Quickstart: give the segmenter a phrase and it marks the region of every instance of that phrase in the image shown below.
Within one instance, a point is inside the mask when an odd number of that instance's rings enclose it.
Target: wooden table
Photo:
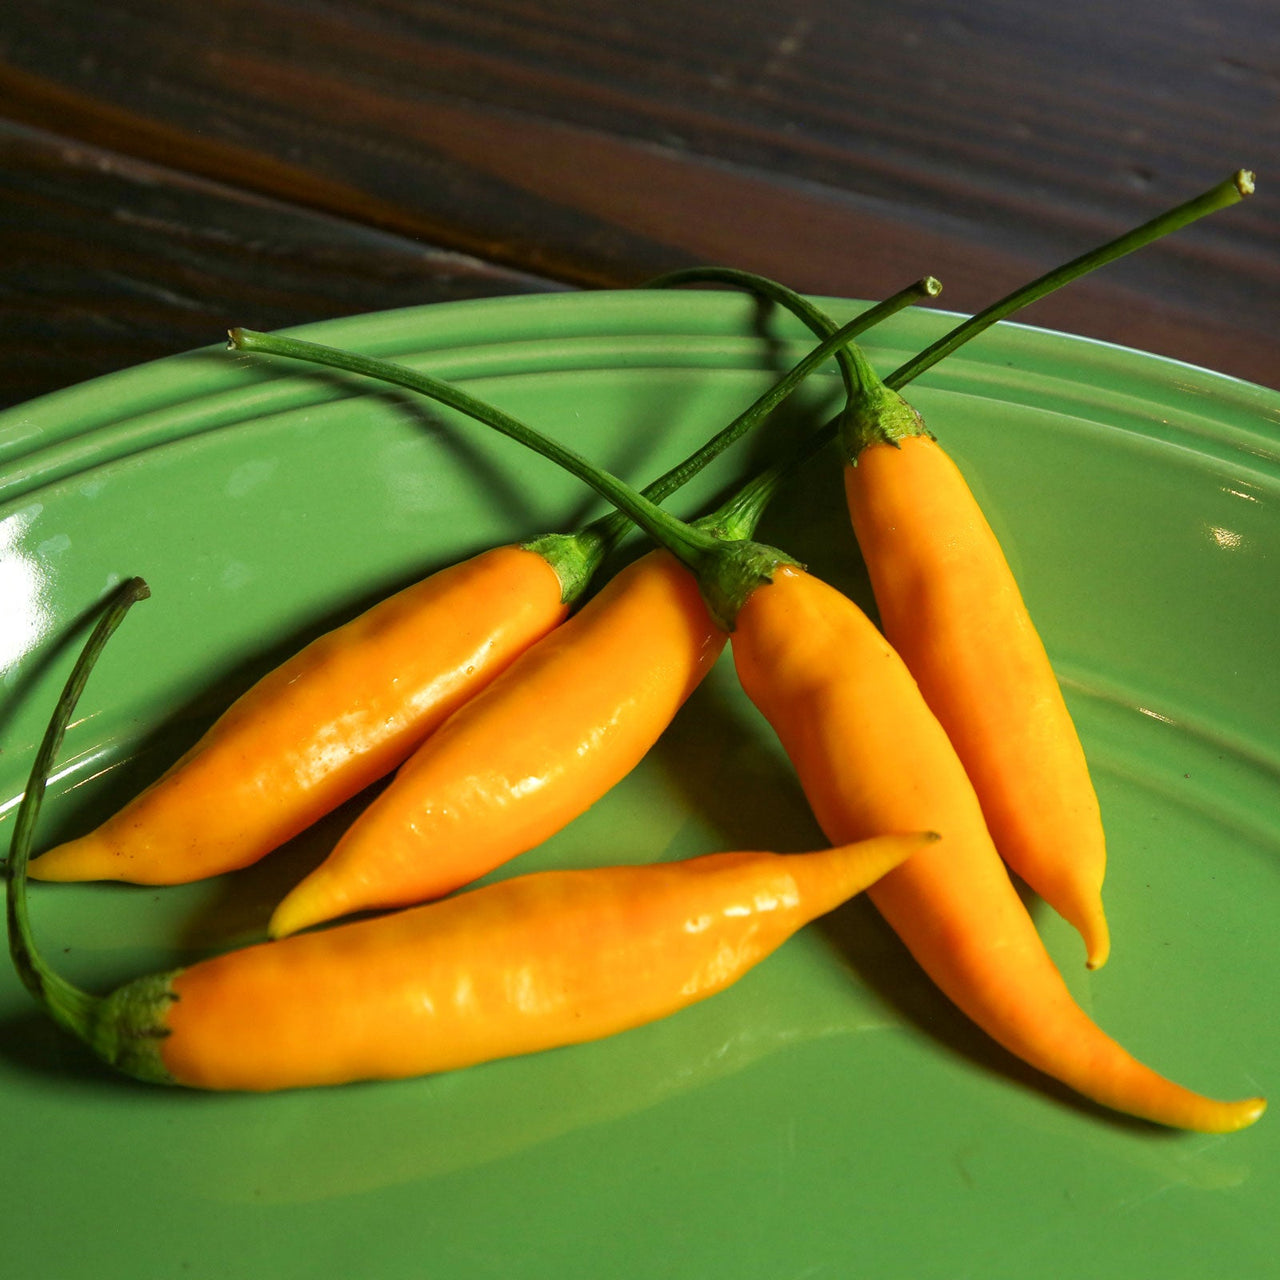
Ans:
[[[0,407],[160,355],[214,342],[230,323],[269,328],[415,303],[542,290],[634,284],[661,270],[710,260],[763,271],[807,291],[874,299],[929,271],[944,280],[946,308],[970,312],[1045,269],[1247,166],[1259,172],[1259,195],[1036,306],[1027,321],[1129,344],[1279,387],[1280,341],[1274,297],[1280,274],[1280,27],[1270,0],[1109,1],[821,0],[565,0],[294,0],[116,0],[32,0],[0,14]]]

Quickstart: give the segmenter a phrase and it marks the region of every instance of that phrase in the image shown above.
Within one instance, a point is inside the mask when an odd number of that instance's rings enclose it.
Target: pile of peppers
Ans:
[[[10,953],[23,982],[57,1022],[114,1068],[149,1082],[256,1091],[424,1074],[601,1037],[658,1018],[725,988],[815,917],[864,890],[919,964],[960,1009],[1009,1051],[1098,1104],[1166,1126],[1209,1132],[1237,1131],[1263,1114],[1262,1098],[1220,1102],[1171,1082],[1131,1056],[1079,1008],[1047,953],[1009,876],[1009,867],[1080,932],[1090,968],[1104,964],[1111,944],[1102,899],[1106,840],[1085,757],[1052,669],[1001,549],[960,472],[899,389],[972,335],[1061,284],[1252,191],[1252,175],[1242,170],[1223,184],[1002,299],[882,381],[856,346],[857,333],[939,288],[926,278],[840,328],[809,301],[771,280],[721,267],[674,273],[651,287],[709,283],[746,288],[793,311],[820,340],[803,362],[689,459],[640,493],[526,424],[422,372],[296,340],[233,330],[234,349],[325,365],[410,388],[473,417],[573,472],[617,509],[592,525],[489,551],[410,587],[314,642],[248,691],[163,776],[97,829],[31,859],[36,821],[64,732],[103,646],[148,587],[133,578],[107,600],[49,724],[19,810],[6,874]],[[546,840],[629,774],[728,646],[744,690],[778,735],[830,846],[810,853],[724,852],[678,863],[541,872],[470,889],[475,880]],[[394,778],[272,914],[266,941],[94,996],[61,979],[35,946],[28,911],[28,879],[176,884],[250,865],[393,770]],[[838,439],[853,534],[868,568],[881,625],[784,551],[753,541],[754,528],[783,476]],[[834,357],[848,397],[843,412],[708,516],[686,525],[658,504]],[[632,521],[657,544],[575,607]]]

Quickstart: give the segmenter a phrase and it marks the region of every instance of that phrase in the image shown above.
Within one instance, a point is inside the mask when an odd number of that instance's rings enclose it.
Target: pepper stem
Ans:
[[[829,355],[838,362],[846,392],[846,404],[836,422],[878,394],[879,381],[860,349],[850,342],[858,335],[909,305],[941,294],[942,284],[934,277],[926,276],[865,311],[842,327],[806,297],[770,278],[735,268],[711,266],[682,269],[649,280],[646,288],[665,288],[694,283],[725,283],[754,292],[786,307],[823,340],[822,346],[805,357],[703,448],[715,450],[696,464],[699,468],[780,405]],[[701,451],[681,466],[688,466],[700,457]]]
[[[237,328],[229,331],[230,348],[282,356],[351,372],[418,392],[480,421],[562,467],[594,489],[693,572],[716,621],[730,631],[738,609],[757,584],[773,572],[761,566],[772,556],[772,565],[794,562],[782,553],[765,547],[763,560],[756,544],[722,542],[710,533],[677,519],[609,472],[513,416],[441,380],[399,364],[298,339]]]
[[[701,266],[674,271],[649,280],[644,288],[668,288],[701,283],[727,284],[746,290],[784,307],[799,319],[820,339],[827,338],[839,328],[828,315],[802,294],[768,277],[736,268],[720,266]],[[861,314],[847,332],[849,337],[854,337],[905,307],[923,299],[937,297],[942,291],[942,284],[932,276],[926,276]],[[848,398],[855,395],[860,382],[855,355],[844,345],[834,351]],[[779,393],[776,386],[757,401],[743,416],[767,413],[778,401],[771,398]]]
[[[918,413],[895,393],[983,330],[1065,285],[1208,214],[1234,204],[1255,191],[1255,174],[1242,168],[1207,191],[1030,282],[960,324],[880,381],[856,347],[850,347],[859,386],[847,407],[801,446],[798,452],[768,468],[776,480],[840,435],[848,457],[854,460],[865,446],[876,441],[892,442],[928,431]],[[767,278],[729,268],[705,267],[660,277],[660,283],[718,282],[742,287],[787,305],[823,340],[772,388],[773,405],[781,402],[823,359],[841,350],[848,341],[848,326],[840,329],[810,301]]]
[[[27,871],[35,829],[53,765],[80,696],[105,645],[134,603],[150,596],[149,587],[140,577],[124,582],[112,596],[84,646],[59,699],[33,763],[29,780],[17,812],[6,871],[6,908],[10,955],[23,984],[59,1025],[86,1041],[92,1040],[95,1012],[104,1001],[63,979],[47,965],[36,946],[30,925],[27,896]]]
[[[549,534],[524,545],[551,560],[563,583],[571,573],[577,589],[565,593],[566,604],[580,594],[605,555],[616,546],[633,522],[625,512],[615,508],[573,534]],[[741,437],[755,428],[789,392],[789,387],[776,384],[736,418],[683,461],[660,476],[639,492],[659,505]],[[838,327],[825,313],[800,294],[768,278],[730,268],[705,268],[682,269],[649,281],[643,288],[666,288],[688,283],[724,281],[749,288],[780,303],[799,316],[818,337],[825,337]],[[924,298],[937,296],[942,287],[936,279],[927,276],[862,312],[851,327],[850,337],[858,335]],[[845,388],[847,404],[853,402],[858,384],[852,357],[845,346],[835,351]],[[751,524],[752,530],[764,508],[761,503]],[[704,528],[718,527],[701,520],[693,523]],[[734,524],[745,527],[740,519]]]
[[[844,409],[824,430],[823,444],[837,432],[847,439],[899,439],[927,431],[918,413],[900,396],[885,387],[859,347],[848,340],[856,335],[848,324],[841,328],[818,306],[799,293],[767,277],[734,268],[708,266],[683,270],[659,278],[652,284],[662,286],[689,283],[723,283],[750,291],[785,306],[824,341],[782,378],[757,402],[771,409],[788,396],[829,353],[838,361],[847,394]],[[937,297],[943,286],[929,275],[894,297]],[[806,458],[817,449],[805,446],[801,455]],[[829,351],[838,336],[843,341]],[[787,464],[787,469],[799,462],[796,458]]]
[[[885,379],[885,385],[898,390],[973,337],[1000,320],[1069,283],[1213,212],[1235,204],[1255,191],[1255,175],[1251,170],[1240,169],[1227,179],[1194,198],[1165,212],[1124,234],[1042,275],[969,319],[908,361]]]
[[[549,559],[565,586],[566,604],[581,593],[605,555],[614,548],[632,525],[630,516],[616,508],[572,534],[548,534],[523,545]],[[641,495],[659,504],[690,480],[732,444],[755,428],[788,393],[790,388],[777,383],[691,455],[640,490]],[[821,338],[838,328],[826,314],[798,293],[770,279],[729,268],[689,268],[656,278],[641,287],[660,288],[732,277],[731,282],[765,294],[794,312]],[[925,297],[936,297],[942,286],[930,276],[903,289],[860,314],[850,336],[856,336]],[[857,377],[848,348],[840,346],[835,353],[846,389],[846,405],[856,396]],[[714,530],[725,527],[715,516],[693,522],[697,527]],[[753,530],[763,510],[764,498],[749,524]],[[747,527],[741,518],[734,521],[735,527]]]

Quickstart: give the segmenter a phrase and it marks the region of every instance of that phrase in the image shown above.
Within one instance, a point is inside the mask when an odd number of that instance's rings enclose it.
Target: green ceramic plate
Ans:
[[[143,1087],[105,1074],[39,1016],[9,971],[0,972],[0,1148],[8,1197],[0,1270],[15,1277],[457,1277],[970,1277],[1275,1275],[1274,1214],[1280,1199],[1280,1116],[1227,1139],[1165,1132],[1086,1107],[1017,1064],[951,1011],[864,902],[806,931],[723,997],[613,1040],[416,1081],[259,1097],[207,1096]],[[1279,1076],[1280,850],[1280,395],[1131,351],[1013,326],[992,332],[924,378],[912,397],[972,481],[1008,551],[1076,712],[1110,830],[1111,964],[1089,976],[1077,939],[1043,908],[1036,919],[1078,998],[1104,1027],[1166,1074],[1220,1097],[1276,1091]],[[154,590],[112,643],[70,731],[40,842],[86,827],[155,775],[255,676],[309,638],[408,580],[496,542],[570,525],[601,508],[573,482],[508,442],[401,395],[213,348],[61,392],[0,416],[1,836],[91,606],[122,576],[144,574]],[[628,477],[646,480],[735,414],[810,344],[798,327],[733,295],[624,293],[520,298],[397,312],[310,327],[308,337],[414,361],[546,428]],[[800,849],[821,841],[778,746],[721,663],[641,769],[555,840],[521,860],[522,868],[687,856],[724,847]],[[260,935],[270,907],[349,822],[359,802],[252,870],[192,887],[37,886],[32,902],[38,932],[67,975],[94,989]],[[779,497],[763,532],[863,601],[868,599],[832,456],[812,463]],[[738,447],[672,505],[692,513],[837,402],[837,379],[820,376],[764,440]],[[944,331],[950,317],[922,311],[895,319],[868,344],[885,370]]]

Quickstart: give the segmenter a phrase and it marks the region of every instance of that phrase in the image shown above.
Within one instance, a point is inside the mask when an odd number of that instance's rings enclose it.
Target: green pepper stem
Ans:
[[[1255,176],[1251,170],[1240,169],[1229,178],[1183,204],[1165,212],[1124,234],[1046,273],[998,301],[955,328],[885,378],[885,385],[896,390],[904,386],[964,343],[1002,319],[1088,273],[1136,250],[1213,212],[1235,204],[1255,191]]]
[[[932,275],[920,279],[872,307],[841,328],[827,314],[805,296],[765,276],[730,267],[707,266],[676,270],[648,281],[644,288],[667,288],[696,283],[724,283],[749,290],[783,306],[797,316],[819,339],[843,338],[829,352],[837,361],[846,392],[846,407],[858,401],[859,393],[872,394],[875,377],[860,349],[847,345],[849,341],[910,305],[939,295],[943,287]],[[753,428],[776,407],[825,359],[807,356],[694,455],[658,482],[673,477],[681,484],[725,448]],[[761,489],[756,495],[758,520],[766,500]],[[618,520],[617,512],[602,519]]]
[[[611,504],[623,510],[655,540],[688,544],[688,552],[695,557],[710,548],[711,540],[697,534],[609,472],[530,425],[440,379],[399,364],[299,339],[236,328],[229,331],[229,346],[233,349],[282,356],[346,371],[410,389],[469,416],[548,459],[591,486]]]
[[[15,968],[24,984],[58,1024],[85,1040],[91,1039],[95,1011],[103,999],[87,993],[53,971],[42,958],[36,946],[30,924],[27,897],[27,870],[35,829],[53,765],[80,696],[105,645],[132,606],[150,594],[146,582],[135,577],[122,584],[107,603],[72,670],[41,741],[16,817],[6,872],[6,909],[10,952]]]
[[[693,455],[654,482],[644,492],[656,501],[662,500],[755,426],[787,397],[804,375],[791,384],[787,375],[767,391]],[[869,308],[844,326],[846,341],[881,323],[903,309],[928,297],[937,297],[942,287],[934,277],[924,277]],[[820,337],[837,331],[836,323],[802,295],[765,277],[751,276],[768,296],[790,308]],[[724,272],[745,277],[751,274],[724,268],[691,268],[656,278],[643,287],[660,288],[712,277],[712,272]],[[848,348],[841,343],[835,349],[835,357],[841,362],[843,375]],[[845,385],[848,391],[854,375],[850,369]]]
[[[765,276],[733,268],[710,266],[675,271],[650,283],[653,288],[692,283],[717,283],[740,287],[784,306],[800,319],[822,342],[821,351],[840,334],[846,340],[832,352],[840,367],[846,391],[846,406],[814,437],[805,442],[795,454],[769,468],[746,492],[734,498],[712,519],[739,522],[754,507],[757,520],[784,476],[837,435],[898,439],[924,430],[918,413],[893,392],[886,390],[859,347],[847,340],[857,335],[837,326],[830,316],[805,296]],[[807,356],[761,397],[750,412],[767,412],[783,400],[816,366],[816,351]],[[929,275],[893,297],[890,302],[939,296],[942,285]],[[731,518],[728,507],[735,508]]]
[[[576,476],[625,514],[657,543],[670,551],[695,574],[716,619],[729,629],[742,601],[762,575],[758,550],[724,543],[710,533],[675,518],[614,475],[517,418],[438,379],[402,365],[297,339],[236,328],[228,332],[232,349],[282,356],[347,371],[418,392],[472,417],[539,454]],[[773,552],[778,562],[791,562],[783,553]]]
[[[754,429],[791,390],[785,380],[771,388],[696,451],[643,488],[641,494],[653,502],[661,504],[735,442]],[[691,283],[726,280],[761,293],[791,310],[820,338],[836,331],[836,323],[804,296],[768,278],[730,268],[689,268],[663,275],[646,283],[642,288],[665,288]],[[529,545],[538,550],[551,540],[564,549],[575,548],[585,566],[581,575],[587,581],[607,552],[617,545],[632,523],[630,516],[615,508],[572,535],[550,535]],[[855,337],[924,298],[937,296],[941,290],[940,282],[927,276],[863,311],[849,326],[849,337]],[[840,346],[834,354],[840,368],[847,400],[854,396],[859,377],[848,347]],[[764,508],[761,504],[752,521],[740,514],[734,526],[753,530]]]
[[[891,441],[928,432],[915,410],[892,394],[992,325],[1067,284],[1210,213],[1232,205],[1255,191],[1254,173],[1243,169],[1191,200],[1037,278],[957,326],[880,381],[854,346],[859,395],[852,396],[844,411],[825,424],[793,454],[774,463],[752,482],[758,500],[771,494],[781,478],[840,435],[845,437],[847,453],[852,457],[873,440]],[[780,403],[820,362],[847,342],[847,327],[842,331],[810,301],[763,276],[730,268],[705,267],[660,278],[666,283],[717,282],[745,288],[790,307],[823,341],[779,381],[773,389],[773,404]]]
[[[834,356],[839,363],[847,394],[846,407],[838,417],[855,410],[857,406],[882,399],[882,384],[861,349],[851,341],[865,329],[884,318],[912,302],[940,295],[942,283],[928,275],[842,327],[838,325],[810,299],[767,277],[733,268],[701,267],[670,273],[651,282],[650,287],[664,287],[693,282],[724,283],[747,289],[787,307],[821,339],[820,344],[792,368],[746,412],[752,416],[752,424],[783,402],[825,359]],[[892,404],[885,404],[883,412],[894,412]]]
[[[827,337],[838,327],[829,316],[802,294],[768,277],[736,268],[719,266],[703,266],[682,269],[663,274],[648,281],[642,288],[656,289],[708,283],[732,285],[783,306],[804,323],[820,339]],[[880,304],[880,308],[892,307],[894,311],[925,296],[935,296],[941,290],[937,282],[929,278],[929,282],[919,281]],[[857,381],[848,348],[841,347],[834,353],[848,398],[856,393]]]
[[[791,385],[784,380],[761,395],[755,402],[679,464],[668,470],[639,492],[654,503],[661,503],[701,471],[722,452],[752,430],[790,393]],[[730,268],[689,268],[663,275],[646,283],[642,288],[665,288],[690,283],[726,280],[770,297],[798,315],[819,338],[836,331],[836,323],[802,295],[766,277]],[[937,296],[942,286],[933,277],[925,277],[865,310],[848,327],[848,337],[855,337],[923,298]],[[633,521],[623,510],[614,509],[573,535],[549,535],[556,539],[567,538],[599,552],[596,562],[619,542]],[[847,398],[853,396],[859,380],[848,347],[840,346],[834,354],[842,373]],[[737,527],[745,527],[745,522],[740,519]]]

